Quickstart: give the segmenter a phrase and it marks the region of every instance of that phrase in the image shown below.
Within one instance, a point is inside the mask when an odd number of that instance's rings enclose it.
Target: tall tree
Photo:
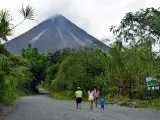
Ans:
[[[160,43],[160,10],[158,9],[152,8],[149,8],[145,9],[141,9],[135,13],[131,12],[127,13],[123,19],[122,18],[121,23],[118,27],[112,26],[110,30],[116,35],[117,39],[122,41],[123,39],[126,43],[127,42],[131,43],[131,45],[136,45],[143,44],[151,46],[152,45],[156,43],[156,42]]]

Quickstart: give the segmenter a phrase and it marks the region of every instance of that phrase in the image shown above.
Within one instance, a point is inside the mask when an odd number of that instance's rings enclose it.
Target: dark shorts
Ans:
[[[94,100],[98,101],[98,97],[94,97]]]
[[[101,105],[101,109],[104,109],[104,105]]]
[[[82,98],[76,98],[76,103],[78,104],[82,102]]]

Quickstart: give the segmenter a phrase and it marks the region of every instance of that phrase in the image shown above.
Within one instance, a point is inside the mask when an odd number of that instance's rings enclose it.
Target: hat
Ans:
[[[82,88],[78,87],[77,87],[78,90]]]

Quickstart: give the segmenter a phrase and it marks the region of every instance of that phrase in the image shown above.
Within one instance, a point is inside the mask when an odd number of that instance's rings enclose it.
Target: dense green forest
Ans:
[[[145,103],[150,107],[160,107],[160,103],[155,93],[152,97],[148,98],[148,96],[146,88],[145,77],[150,76],[154,77],[160,80],[160,52],[153,52],[152,49],[154,45],[160,43],[159,39],[160,35],[160,10],[152,8],[148,8],[146,9],[142,9],[134,13],[127,13],[121,21],[119,26],[112,26],[110,30],[114,33],[115,38],[115,42],[109,45],[109,48],[107,52],[102,51],[94,45],[90,48],[86,47],[82,47],[75,49],[67,48],[51,53],[43,54],[38,52],[38,49],[34,48],[29,44],[27,49],[22,49],[21,55],[15,56],[8,52],[4,45],[0,45],[0,103],[10,104],[14,102],[18,97],[29,94],[33,94],[38,92],[37,85],[42,84],[43,87],[50,91],[52,97],[59,99],[73,99],[75,90],[79,86],[81,87],[84,93],[84,98],[88,99],[87,98],[87,92],[91,87],[95,86],[99,88],[101,92],[101,96],[105,96],[105,99],[113,98],[117,88],[117,85],[126,84],[131,84],[132,100],[137,100],[150,101]],[[15,27],[10,24],[10,15],[8,11],[1,10],[0,15],[0,36],[1,40],[7,40],[7,37],[11,34],[13,30],[18,24]],[[34,15],[33,9],[29,6],[25,8],[22,6],[21,12],[25,19],[33,19]],[[130,93],[127,89],[124,94],[116,98],[117,99],[121,98],[121,100],[128,99]],[[152,99],[152,103],[150,100]]]

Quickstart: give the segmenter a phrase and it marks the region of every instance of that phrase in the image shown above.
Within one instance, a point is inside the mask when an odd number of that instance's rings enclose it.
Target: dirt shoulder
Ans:
[[[16,106],[8,106],[0,105],[0,120],[2,120],[6,117],[5,116],[12,112],[15,107]]]

